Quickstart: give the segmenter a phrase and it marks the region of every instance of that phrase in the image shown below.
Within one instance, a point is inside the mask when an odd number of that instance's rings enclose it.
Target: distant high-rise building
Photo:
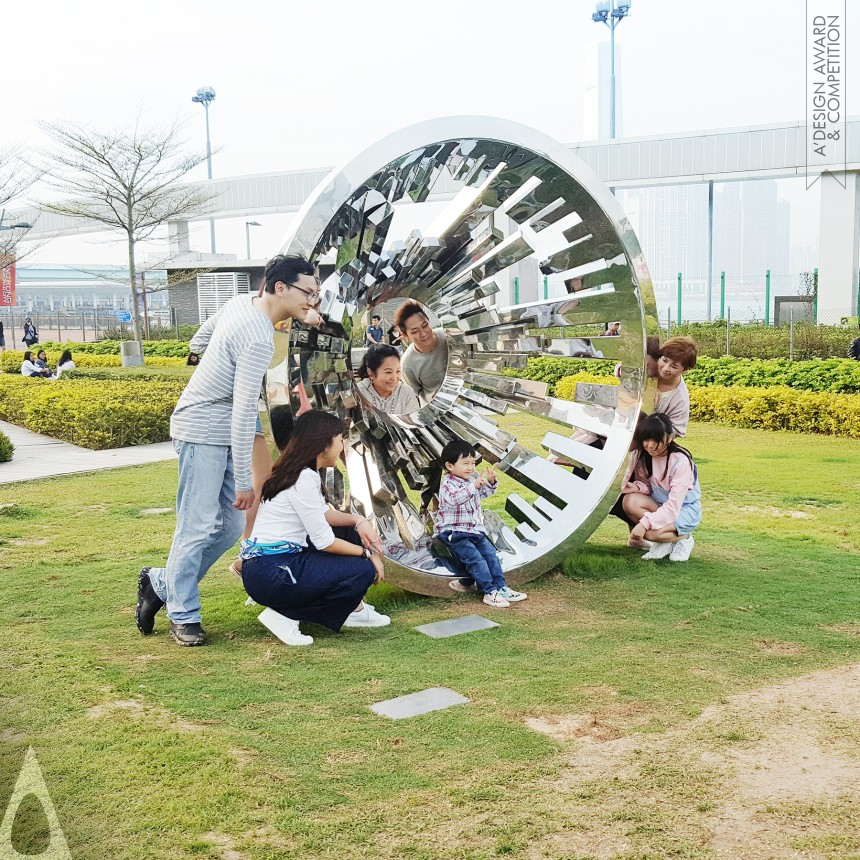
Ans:
[[[583,104],[583,140],[609,139],[610,135],[610,45],[608,41],[591,42],[586,46],[584,60],[584,74],[585,88]],[[623,137],[623,112],[621,64],[621,46],[616,42],[615,53],[616,103],[616,137]]]
[[[715,193],[714,218],[714,272],[726,271],[729,276],[760,279],[769,268],[773,276],[789,274],[790,203],[777,197],[777,183],[771,179],[734,183],[727,183]]]

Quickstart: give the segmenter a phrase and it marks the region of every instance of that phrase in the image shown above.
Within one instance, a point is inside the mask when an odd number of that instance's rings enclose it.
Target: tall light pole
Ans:
[[[250,226],[262,226],[259,222],[253,221],[245,221],[246,233],[246,259],[251,260],[250,232]]]
[[[610,30],[610,138],[615,140],[616,134],[615,109],[615,94],[616,90],[615,75],[615,29],[623,18],[628,15],[633,0],[602,0],[596,4],[596,10],[592,15],[592,21],[605,24]]]
[[[212,179],[211,149],[208,110],[211,103],[215,99],[216,95],[214,90],[210,85],[197,90],[197,94],[192,97],[192,102],[202,104],[205,111],[206,138],[207,160],[207,170],[208,180]],[[210,234],[211,254],[216,252],[215,230],[214,219],[210,219]]]

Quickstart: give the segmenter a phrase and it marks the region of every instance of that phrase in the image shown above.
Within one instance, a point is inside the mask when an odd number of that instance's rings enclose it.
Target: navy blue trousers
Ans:
[[[375,569],[371,561],[363,557],[343,556],[319,551],[312,546],[301,552],[268,555],[247,559],[243,563],[243,583],[248,594],[258,603],[294,620],[318,623],[334,631],[339,631],[350,613],[356,609],[375,579]],[[361,542],[354,528],[337,527],[333,529],[336,536],[360,546]]]

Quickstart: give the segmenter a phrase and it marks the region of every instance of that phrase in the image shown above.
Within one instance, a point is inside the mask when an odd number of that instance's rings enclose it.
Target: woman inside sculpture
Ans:
[[[311,621],[338,632],[341,628],[375,628],[390,625],[390,618],[379,613],[363,599],[370,586],[383,580],[382,543],[367,518],[329,508],[323,496],[319,470],[335,467],[344,449],[345,424],[335,415],[314,409],[296,419],[294,431],[262,489],[262,499],[250,538],[242,542],[243,582],[250,598],[285,617],[287,624],[281,640],[290,645],[312,645],[313,639],[299,631],[299,621]]]
[[[377,409],[388,414],[404,414],[417,411],[421,408],[418,398],[410,386],[401,381],[401,358],[396,348],[386,344],[379,344],[370,347],[365,354],[357,374],[361,379],[357,387],[358,392],[367,403]]]

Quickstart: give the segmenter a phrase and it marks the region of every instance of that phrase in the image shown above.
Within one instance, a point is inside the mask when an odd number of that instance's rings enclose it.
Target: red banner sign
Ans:
[[[0,306],[16,306],[16,275],[15,264],[14,261],[8,266],[0,268]]]

